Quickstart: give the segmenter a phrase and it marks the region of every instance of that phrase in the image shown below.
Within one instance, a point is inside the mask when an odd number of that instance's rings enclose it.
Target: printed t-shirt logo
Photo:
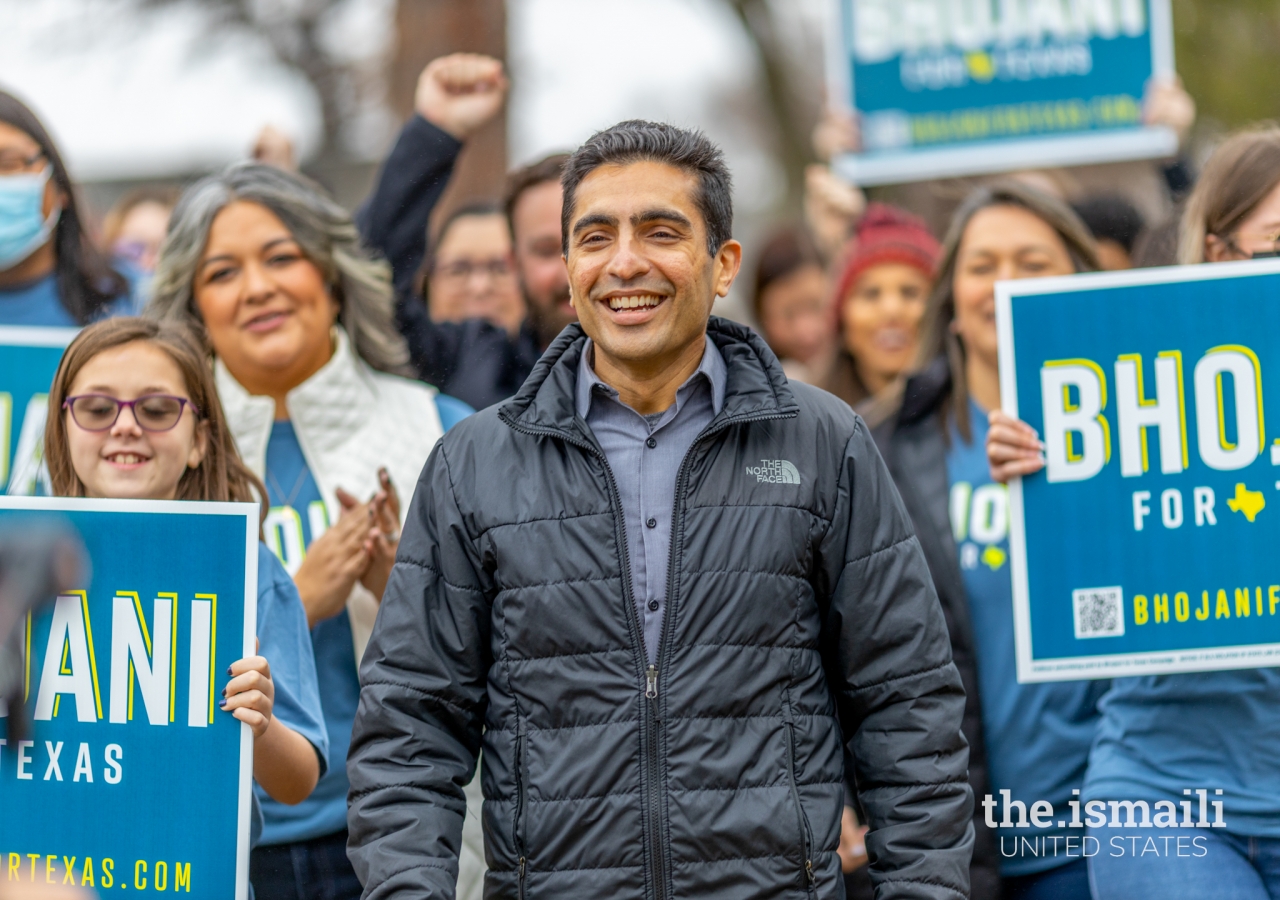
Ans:
[[[746,466],[747,475],[756,477],[757,482],[800,485],[801,481],[800,475],[794,464],[786,460],[761,460],[759,466]]]

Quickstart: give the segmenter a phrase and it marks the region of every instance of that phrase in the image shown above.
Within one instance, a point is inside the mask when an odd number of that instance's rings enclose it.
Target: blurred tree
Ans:
[[[195,0],[195,4],[209,19],[209,32],[243,27],[266,39],[276,57],[283,63],[301,72],[314,88],[320,102],[323,131],[317,162],[322,165],[339,161],[347,155],[342,141],[345,125],[357,112],[367,88],[352,61],[335,52],[328,34],[336,10],[345,5],[345,0]],[[142,10],[185,4],[191,0],[137,0]]]
[[[1200,119],[1211,126],[1236,128],[1257,120],[1280,118],[1280,95],[1265,87],[1274,69],[1276,49],[1280,44],[1280,4],[1273,0],[1173,0],[1177,67],[1187,89],[1197,102]]]
[[[804,188],[804,169],[814,158],[810,137],[820,117],[825,96],[822,37],[819,28],[824,19],[803,15],[791,0],[719,0],[730,7],[739,20],[759,60],[763,80],[761,91],[773,128],[769,129],[776,138],[775,151],[786,174],[787,183],[784,205],[788,212],[799,212]]]

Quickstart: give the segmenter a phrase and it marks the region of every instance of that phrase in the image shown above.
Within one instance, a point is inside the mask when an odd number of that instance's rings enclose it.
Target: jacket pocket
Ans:
[[[527,861],[525,845],[525,820],[527,796],[526,745],[527,737],[525,720],[517,716],[517,734],[513,767],[516,783],[515,813],[513,823],[513,844],[516,850],[518,861],[518,900],[526,900],[526,879]]]
[[[797,818],[802,845],[803,871],[801,876],[809,897],[814,895],[816,880],[812,862],[813,846],[813,837],[809,821],[800,799],[796,770],[796,742],[795,725],[789,703],[787,704],[785,721],[787,744],[787,775]]]

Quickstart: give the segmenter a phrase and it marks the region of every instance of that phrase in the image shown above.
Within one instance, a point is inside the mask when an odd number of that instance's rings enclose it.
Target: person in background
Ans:
[[[515,337],[526,317],[526,307],[515,276],[510,230],[506,216],[498,205],[484,202],[465,205],[452,212],[441,225],[434,245],[428,255],[423,289],[429,315],[434,322],[461,322],[467,319],[485,319]]]
[[[1021,853],[1018,839],[1075,837],[1078,847],[1083,829],[996,829],[987,797],[1006,789],[1029,809],[1035,800],[1046,800],[1063,810],[1081,787],[1099,717],[1097,703],[1106,682],[1018,683],[1016,676],[1012,590],[1009,562],[1007,495],[1003,485],[992,483],[984,447],[988,412],[1000,406],[993,285],[999,280],[1073,274],[1098,268],[1093,238],[1068,205],[1017,182],[1008,181],[977,189],[958,208],[944,243],[937,279],[921,324],[919,370],[905,384],[899,411],[876,431],[876,438],[914,522],[949,623],[953,654],[964,679],[967,698],[965,732],[971,747],[970,780],[978,800],[975,810],[974,898],[997,896],[994,863],[999,860],[1005,900],[1088,900],[1088,866],[1082,857]],[[996,846],[1002,834],[1005,843],[999,858]]]
[[[1220,897],[1235,900],[1276,900],[1280,891],[1280,668],[1260,668],[1117,679],[1101,703],[1102,715],[1080,801],[1171,801],[1179,810],[1189,788],[1222,789],[1226,827],[1196,830],[1207,846],[1193,854],[1161,856],[1102,852],[1088,862],[1096,900],[1126,900],[1133,897]],[[1178,262],[1185,265],[1273,257],[1280,248],[1280,128],[1268,126],[1234,134],[1215,150],[1187,202],[1182,221]],[[991,412],[987,452],[992,478],[1002,482],[1016,476],[1029,477],[1043,468],[1043,448],[1032,428],[996,409]],[[1105,849],[1113,839],[1161,842],[1167,828],[1089,828]]]
[[[54,496],[148,500],[261,502],[262,485],[240,459],[222,411],[205,349],[185,326],[130,317],[96,323],[81,331],[66,350],[50,388],[45,445]],[[305,614],[296,589],[273,554],[259,543],[257,599],[258,654],[233,662],[220,707],[252,728],[254,789],[251,846],[263,833],[263,804],[295,805],[307,799],[325,771],[329,750]]]
[[[433,322],[415,285],[425,254],[427,223],[445,187],[463,140],[500,111],[509,86],[500,60],[472,54],[456,54],[436,59],[425,68],[418,81],[414,116],[407,122],[380,171],[373,191],[355,218],[365,244],[388,261],[397,295],[396,322],[408,345],[412,370],[423,380],[479,409],[514,394],[536,361],[537,351],[530,342],[512,338],[504,329],[480,318],[457,322]]]
[[[1109,271],[1127,270],[1134,267],[1133,256],[1137,239],[1146,227],[1141,214],[1126,198],[1116,194],[1097,194],[1085,198],[1073,204],[1073,209],[1094,236],[1102,270]]]
[[[522,357],[530,366],[564,328],[578,319],[570,299],[568,277],[561,249],[561,219],[563,192],[560,179],[569,155],[558,152],[508,174],[504,206],[511,229],[518,277],[528,310]]]
[[[329,768],[311,797],[295,807],[264,801],[266,828],[251,862],[252,878],[262,896],[276,898],[358,898],[362,889],[346,857],[347,754],[359,691],[358,667],[398,545],[402,513],[397,487],[414,484],[429,452],[445,430],[471,410],[418,382],[398,376],[409,371],[406,343],[394,327],[394,297],[387,266],[366,256],[350,216],[304,178],[270,166],[245,162],[191,185],[176,206],[157,270],[149,315],[206,331],[214,353],[216,378],[229,425],[246,464],[265,483],[271,508],[265,525],[266,538],[295,582],[310,625],[329,744]],[[464,852],[463,867],[469,882],[478,882],[484,867],[478,855]]]
[[[753,311],[762,336],[783,365],[789,377],[811,384],[830,365],[836,339],[832,325],[830,289],[820,252],[806,231],[797,225],[776,231],[763,245],[756,268],[752,302]]]
[[[143,187],[128,192],[109,209],[103,220],[99,244],[120,270],[135,273],[142,280],[147,282],[154,271],[160,248],[166,233],[171,212],[177,198],[177,191],[171,188]],[[138,293],[145,295],[150,285],[139,284]]]
[[[938,263],[939,245],[922,221],[889,205],[874,203],[868,207],[844,257],[835,292],[839,350],[820,385],[856,409],[873,429],[897,408],[901,393],[888,391],[915,362],[920,324]]]
[[[54,142],[33,112],[13,95],[0,90],[0,325],[75,327],[112,315],[129,314],[137,310],[132,288],[126,277],[114,269],[90,241],[70,177]]]

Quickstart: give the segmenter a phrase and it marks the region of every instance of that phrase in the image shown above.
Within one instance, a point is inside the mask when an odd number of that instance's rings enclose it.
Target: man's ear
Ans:
[[[714,266],[715,292],[717,297],[726,297],[740,269],[742,260],[742,246],[738,241],[731,239],[724,243],[716,254]]]

